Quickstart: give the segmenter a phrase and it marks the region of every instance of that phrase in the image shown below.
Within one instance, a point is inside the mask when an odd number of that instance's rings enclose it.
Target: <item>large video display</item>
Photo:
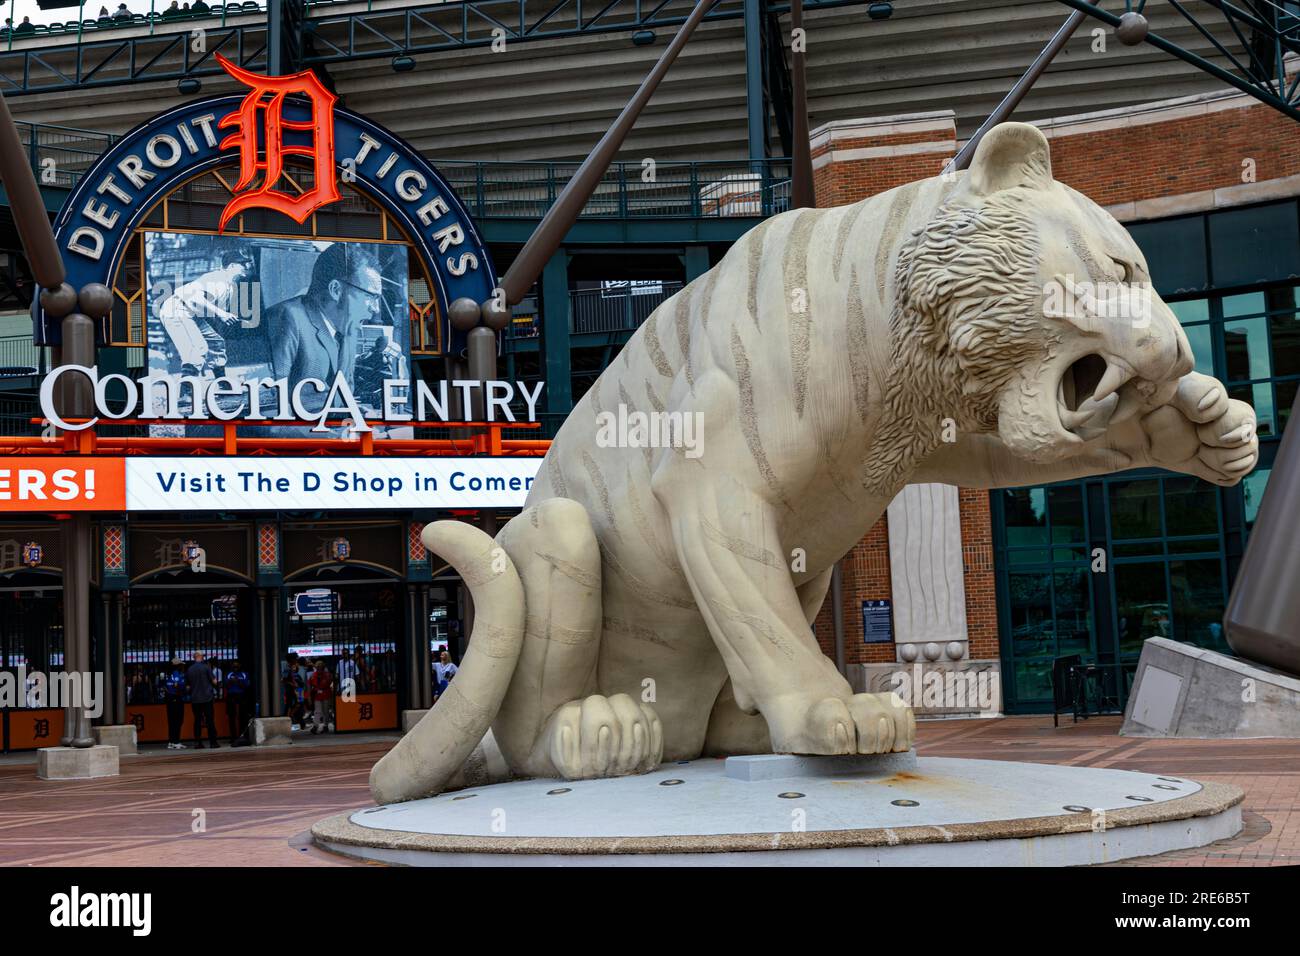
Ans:
[[[262,407],[274,407],[284,393],[270,384],[283,379],[307,413],[321,411],[340,372],[366,419],[382,417],[385,380],[409,381],[410,363],[406,248],[392,244],[149,232],[145,234],[148,313],[148,365],[150,376],[224,381],[207,389],[204,397],[213,418],[248,418],[250,390],[256,386]],[[332,425],[326,433],[308,424],[256,427],[271,435],[348,435],[347,425]],[[163,424],[150,426],[156,435],[193,435],[212,426]],[[389,397],[389,411],[410,411],[410,396],[405,389]],[[376,437],[400,437],[402,427],[376,426]],[[163,402],[161,388],[153,401]]]

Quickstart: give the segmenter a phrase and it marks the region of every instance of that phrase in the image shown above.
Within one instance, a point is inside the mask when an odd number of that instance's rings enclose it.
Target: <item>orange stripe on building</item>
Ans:
[[[32,457],[0,457],[0,510],[39,512],[64,511],[118,511],[126,509],[124,458]]]

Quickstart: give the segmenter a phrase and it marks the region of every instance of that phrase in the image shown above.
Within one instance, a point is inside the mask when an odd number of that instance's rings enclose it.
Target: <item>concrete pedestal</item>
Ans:
[[[915,748],[906,752],[874,755],[834,756],[771,754],[728,757],[725,762],[725,771],[728,778],[749,781],[776,780],[810,776],[877,774],[913,771],[918,767]]]
[[[918,717],[957,716],[995,717],[1001,713],[1002,705],[1000,662],[995,660],[961,659],[941,659],[911,662],[850,664],[846,676],[856,693],[896,693],[912,708]]]
[[[265,746],[287,744],[292,743],[291,719],[287,715],[282,717],[265,717],[255,718],[250,722],[249,737],[251,744],[255,746]]]
[[[408,733],[423,717],[429,711],[426,709],[411,709],[402,711],[401,725],[403,734]]]
[[[39,779],[59,780],[86,779],[119,775],[119,753],[117,747],[109,745],[95,745],[87,748],[63,747],[42,748],[38,750],[37,775]]]
[[[1162,638],[1151,638],[1144,643],[1120,734],[1132,736],[1201,738],[1300,737],[1300,679],[1242,659]]]
[[[322,820],[311,829],[317,845],[348,856],[403,865],[642,866],[813,865],[817,866],[876,865],[1045,866],[1085,865],[1202,846],[1240,831],[1242,791],[1229,785],[1110,769],[892,754],[879,757],[738,757],[667,763],[647,774],[585,781],[537,779],[469,787],[420,800],[368,808]]]
[[[138,754],[137,737],[137,728],[133,725],[111,725],[94,727],[92,732],[96,743],[101,745],[116,746],[120,756],[134,755]]]

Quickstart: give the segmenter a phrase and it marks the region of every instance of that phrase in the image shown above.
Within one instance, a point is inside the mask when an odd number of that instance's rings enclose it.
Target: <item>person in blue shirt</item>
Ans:
[[[168,730],[168,749],[187,749],[180,741],[184,716],[184,706],[188,693],[186,674],[182,667],[183,663],[179,657],[174,657],[171,662],[171,670],[164,675],[162,690],[167,710]]]
[[[239,659],[234,659],[225,675],[225,704],[229,727],[231,746],[236,746],[238,741],[246,736],[245,732],[252,717],[252,681],[247,671],[243,669]]]

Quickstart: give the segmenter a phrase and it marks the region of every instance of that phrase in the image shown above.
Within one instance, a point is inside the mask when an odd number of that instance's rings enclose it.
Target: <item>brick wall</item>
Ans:
[[[1254,160],[1254,176],[1260,183],[1300,175],[1300,134],[1295,121],[1246,96],[1214,94],[1135,108],[1046,121],[1039,124],[1050,141],[1054,176],[1106,207],[1145,203],[1158,215],[1160,202],[1182,196],[1206,209],[1216,204],[1216,197],[1198,194],[1243,186],[1243,160]]]
[[[827,207],[848,204],[918,179],[938,174],[957,149],[952,111],[834,123],[818,129],[810,136],[817,205]]]
[[[860,601],[891,598],[892,593],[889,564],[887,516],[883,516],[842,561],[845,659],[847,664],[862,663],[891,662],[895,660],[894,644],[864,644]],[[828,656],[834,658],[834,641],[832,601],[829,594],[815,622],[815,631],[819,644]]]

